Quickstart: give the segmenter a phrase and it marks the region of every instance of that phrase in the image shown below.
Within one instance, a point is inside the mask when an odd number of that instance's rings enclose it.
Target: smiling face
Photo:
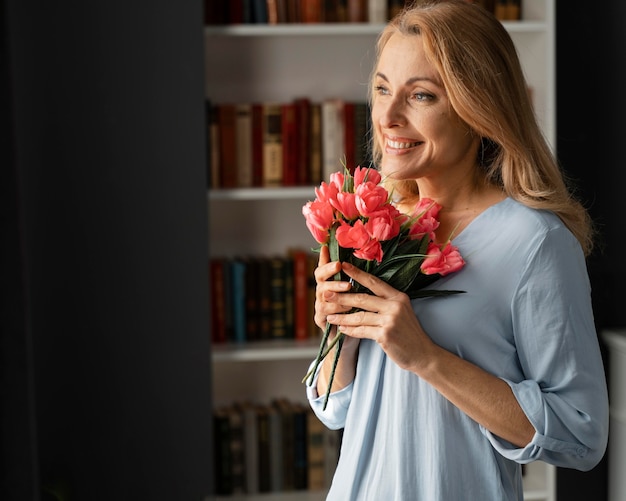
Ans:
[[[383,175],[398,180],[427,179],[431,182],[445,182],[458,175],[462,176],[475,170],[479,139],[458,116],[452,108],[435,67],[427,60],[421,41],[421,36],[394,34],[383,48],[375,72],[373,86],[372,120],[382,154],[381,169]]]

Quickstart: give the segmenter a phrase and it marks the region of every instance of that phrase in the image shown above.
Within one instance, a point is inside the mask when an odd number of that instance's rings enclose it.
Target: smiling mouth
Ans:
[[[420,144],[420,142],[414,142],[396,141],[389,139],[387,139],[386,144],[387,142],[387,146],[396,149],[406,149],[414,147]]]

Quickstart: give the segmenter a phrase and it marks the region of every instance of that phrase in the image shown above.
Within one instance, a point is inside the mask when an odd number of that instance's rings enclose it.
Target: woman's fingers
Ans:
[[[382,280],[348,263],[343,263],[342,266],[343,271],[350,277],[354,279],[357,283],[370,290],[374,295],[388,299],[396,297],[400,292]]]

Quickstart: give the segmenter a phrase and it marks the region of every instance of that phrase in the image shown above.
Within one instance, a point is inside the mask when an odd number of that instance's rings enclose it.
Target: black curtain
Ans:
[[[624,147],[626,134],[626,92],[626,71],[624,65],[626,58],[626,3],[616,0],[594,3],[577,0],[557,3],[557,152],[563,168],[578,189],[578,195],[589,209],[598,230],[596,250],[588,261],[593,293],[594,308],[598,330],[626,327],[623,286],[626,280],[626,262],[621,256],[626,244],[624,221],[626,215],[626,199],[623,195],[626,184],[626,151]],[[600,465],[588,473],[562,469],[558,471],[558,499],[571,501],[593,499],[600,501],[607,499],[607,456]],[[605,367],[608,374],[608,362],[605,351]]]
[[[1,114],[5,134],[0,135],[1,283],[0,356],[2,490],[0,499],[128,500],[201,500],[211,493],[211,379],[207,276],[208,236],[206,192],[202,1],[174,2],[163,0],[100,0],[88,1],[3,0],[1,6]]]

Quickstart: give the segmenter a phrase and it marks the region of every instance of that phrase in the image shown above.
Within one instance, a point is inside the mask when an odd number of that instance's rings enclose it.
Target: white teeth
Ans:
[[[413,147],[420,143],[416,142],[403,142],[393,141],[389,139],[387,141],[388,146],[389,146],[396,149],[404,149]]]

